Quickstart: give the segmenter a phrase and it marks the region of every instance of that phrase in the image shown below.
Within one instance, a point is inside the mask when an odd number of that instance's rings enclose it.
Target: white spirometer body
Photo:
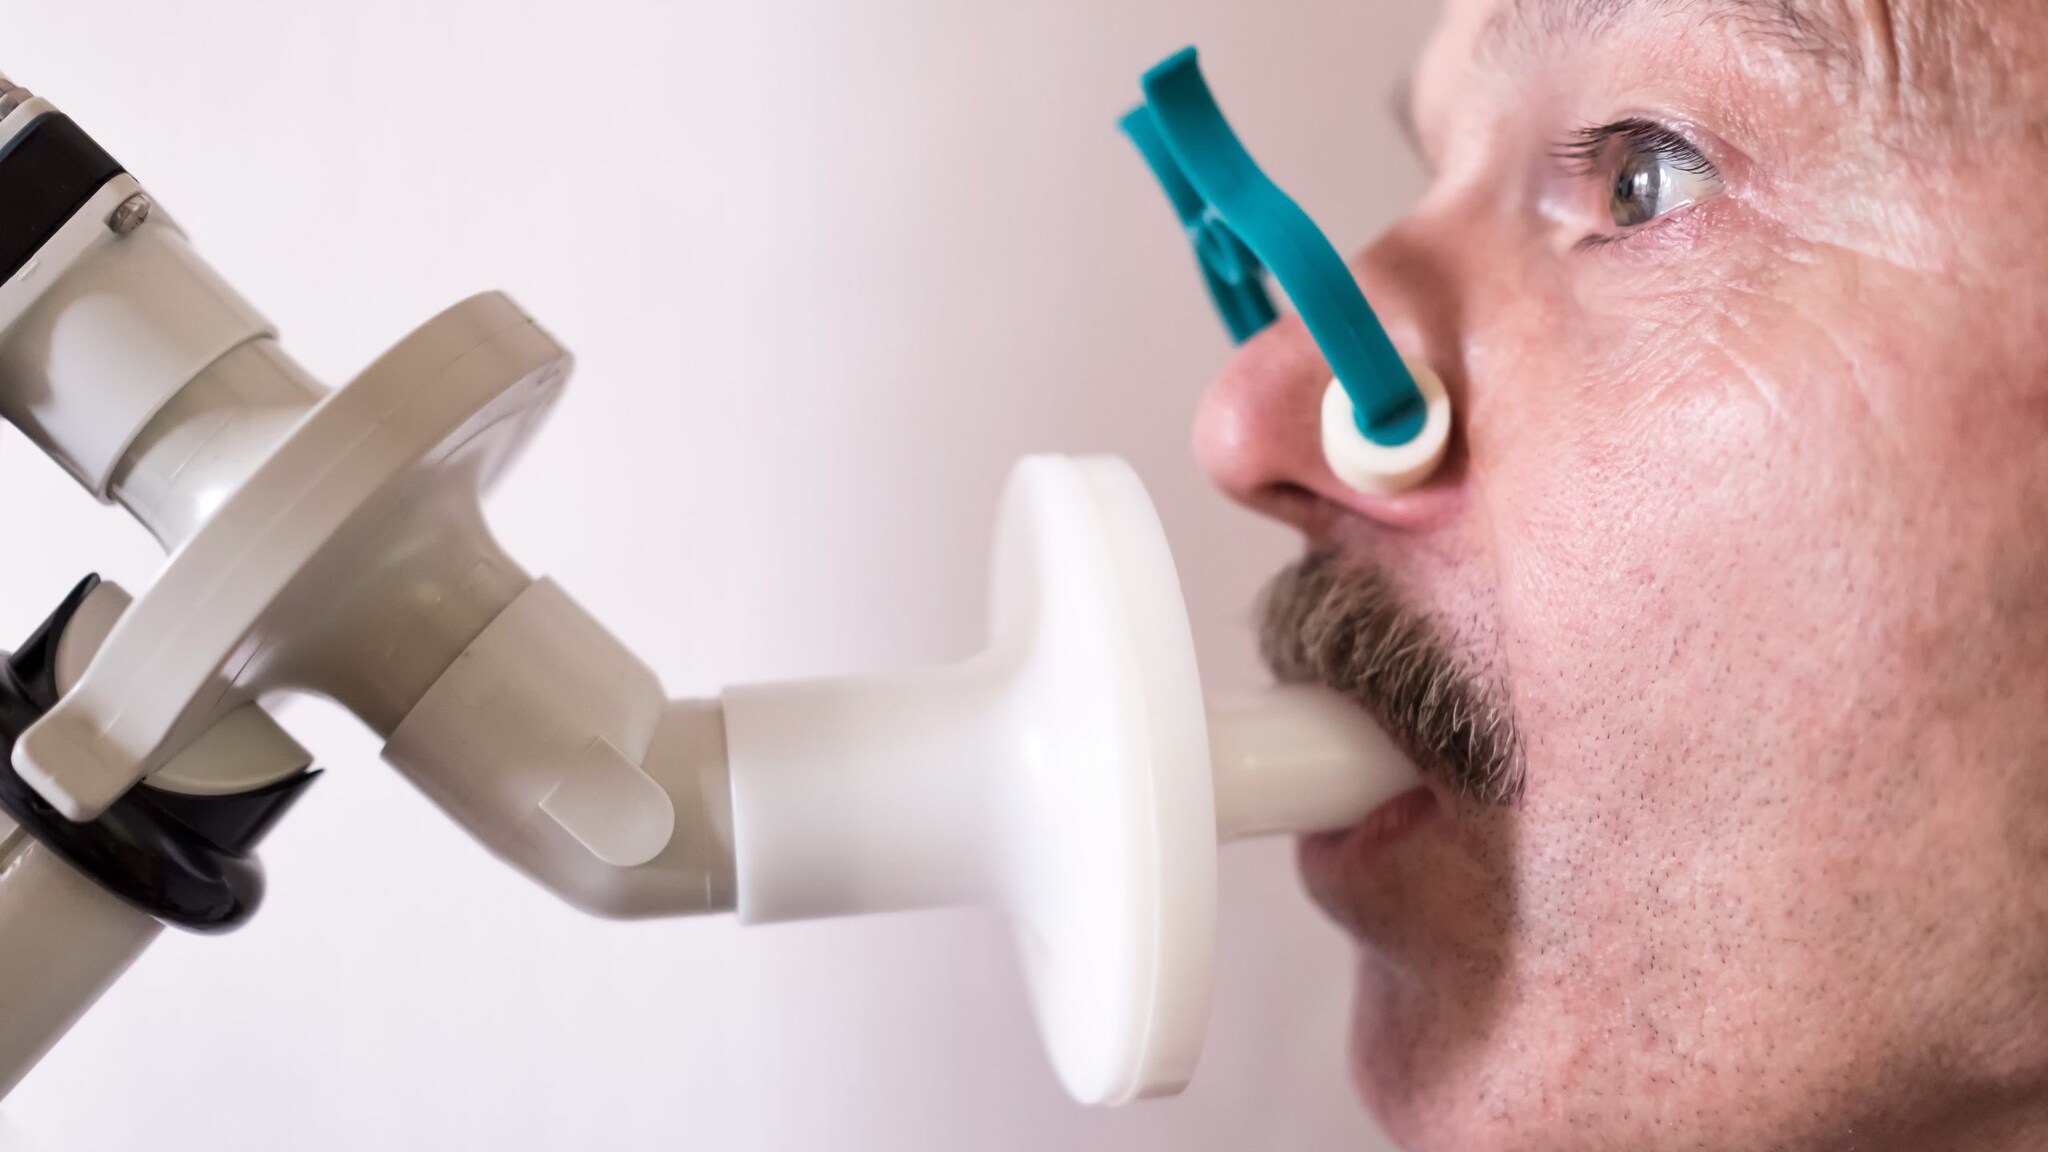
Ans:
[[[334,698],[385,739],[386,758],[496,854],[579,908],[614,916],[733,912],[746,924],[960,904],[994,906],[1010,915],[1053,1068],[1076,1099],[1106,1105],[1179,1089],[1193,1072],[1207,1018],[1219,840],[1345,826],[1415,782],[1403,756],[1355,709],[1317,691],[1284,688],[1234,701],[1205,701],[1170,551],[1140,481],[1115,458],[1029,457],[1015,469],[999,511],[986,648],[944,669],[729,689],[714,700],[670,700],[650,669],[551,580],[529,576],[490,536],[478,500],[524,445],[569,376],[570,354],[507,297],[486,292],[433,317],[342,388],[329,390],[296,365],[261,316],[210,269],[128,173],[94,170],[96,147],[45,101],[0,84],[0,196],[23,156],[90,181],[0,287],[0,412],[92,493],[129,509],[170,555],[155,583],[135,594],[101,584],[74,606],[54,644],[55,699],[12,743],[12,769],[54,815],[90,830],[139,785],[186,799],[251,795],[303,773],[309,758],[261,710],[265,700],[296,691]],[[0,1004],[28,1005],[0,1016],[0,1087],[11,1086],[154,937],[160,922],[84,876],[25,820],[0,839]]]

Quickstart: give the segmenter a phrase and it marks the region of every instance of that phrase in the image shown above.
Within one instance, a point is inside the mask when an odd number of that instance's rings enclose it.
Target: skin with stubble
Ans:
[[[1316,418],[1328,368],[1299,324],[1285,320],[1246,345],[1205,399],[1196,444],[1224,490],[1303,532],[1309,556],[1268,594],[1265,650],[1281,676],[1330,682],[1378,714],[1425,766],[1432,801],[1406,835],[1316,837],[1301,852],[1311,891],[1360,944],[1352,1061],[1360,1094],[1406,1149],[1998,1150],[2048,1146],[2048,2],[2016,0],[1453,0],[1417,68],[1408,103],[1433,184],[1423,201],[1352,262],[1397,344],[1444,376],[1459,414],[1451,458],[1425,488],[1387,499],[1347,491],[1320,459]]]

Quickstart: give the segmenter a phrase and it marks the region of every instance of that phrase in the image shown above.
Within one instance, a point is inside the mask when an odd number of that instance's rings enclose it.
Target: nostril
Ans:
[[[1267,485],[1253,495],[1252,506],[1259,508],[1267,515],[1288,525],[1312,539],[1320,536],[1331,521],[1336,507],[1314,490],[1293,481],[1279,481]]]
[[[1416,529],[1438,521],[1458,507],[1464,465],[1447,399],[1431,437],[1443,447],[1431,463],[1429,480],[1396,492],[1375,492],[1338,476],[1324,442],[1326,390],[1330,388],[1330,372],[1301,322],[1289,316],[1244,345],[1205,392],[1195,416],[1192,439],[1194,453],[1216,487],[1235,502],[1314,537],[1335,529],[1339,522],[1358,516],[1384,527]],[[1416,375],[1434,385],[1439,378],[1418,362]]]

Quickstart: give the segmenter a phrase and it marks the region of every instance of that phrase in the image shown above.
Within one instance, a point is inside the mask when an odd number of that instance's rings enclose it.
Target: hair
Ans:
[[[1312,551],[1273,579],[1262,597],[1261,651],[1271,671],[1284,682],[1321,683],[1347,696],[1373,714],[1406,749],[1424,771],[1435,774],[1459,796],[1486,804],[1509,805],[1519,797],[1525,779],[1522,741],[1505,685],[1483,678],[1458,657],[1429,617],[1406,606],[1382,570],[1350,564],[1332,549]]]

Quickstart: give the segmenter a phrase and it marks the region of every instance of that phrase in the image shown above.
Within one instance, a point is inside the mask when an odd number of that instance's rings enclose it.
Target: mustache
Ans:
[[[1511,805],[1521,794],[1525,777],[1522,739],[1505,685],[1474,671],[1445,637],[1433,618],[1408,606],[1383,570],[1349,562],[1333,550],[1314,550],[1276,576],[1261,597],[1260,649],[1267,665],[1281,682],[1322,684],[1350,698],[1377,718],[1427,772],[1435,774],[1460,797],[1490,805]]]

